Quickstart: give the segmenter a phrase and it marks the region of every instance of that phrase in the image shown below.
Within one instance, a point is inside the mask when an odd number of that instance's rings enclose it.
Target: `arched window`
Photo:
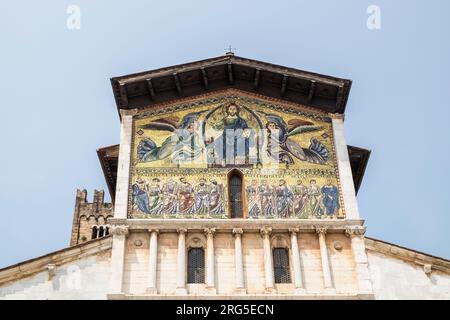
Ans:
[[[109,227],[105,227],[105,236],[109,235]]]
[[[97,237],[103,237],[104,235],[104,228],[105,227],[101,226],[99,228],[99,236]]]
[[[235,170],[230,173],[228,184],[229,188],[229,192],[230,214],[231,218],[243,218],[243,180],[242,175],[239,171]]]
[[[205,283],[205,256],[203,248],[190,248],[188,251],[188,276],[187,283]]]
[[[273,248],[273,255],[274,269],[275,283],[290,283],[291,281],[289,262],[289,256],[288,249],[284,248]]]
[[[97,226],[93,226],[92,229],[92,234],[91,239],[96,239],[97,237]]]

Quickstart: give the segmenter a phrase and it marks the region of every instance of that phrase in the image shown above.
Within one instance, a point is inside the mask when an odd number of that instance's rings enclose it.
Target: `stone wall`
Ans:
[[[433,264],[429,264],[429,268],[421,263],[417,263],[406,261],[398,256],[382,253],[378,251],[368,250],[369,269],[376,300],[377,299],[450,299],[450,273],[437,270],[433,270]]]
[[[36,299],[40,300],[51,299],[106,299],[109,288],[111,270],[110,266],[111,260],[111,238],[107,237],[62,250],[0,270],[0,299]]]
[[[97,227],[97,236],[106,235],[110,232],[105,228],[109,228],[107,220],[113,216],[113,204],[104,202],[104,190],[94,190],[94,194],[92,203],[87,202],[87,190],[77,190],[72,229],[70,244],[72,246],[93,239],[93,226]],[[100,227],[104,228],[101,234],[99,230]]]
[[[123,293],[133,295],[145,295],[148,281],[149,249],[150,234],[146,232],[132,232],[127,236],[123,279]],[[338,234],[330,233],[326,240],[334,289],[337,294],[352,295],[358,294],[358,290],[355,272],[355,266],[350,239],[342,233]],[[234,236],[229,230],[216,230],[214,237],[215,291],[218,295],[231,295],[236,293],[235,250]],[[247,294],[266,294],[263,241],[259,232],[244,232],[242,236],[242,242],[244,277],[244,286]],[[323,273],[319,243],[317,233],[299,233],[298,240],[302,279],[304,285],[305,293],[313,295],[324,295]],[[168,295],[176,294],[176,279],[177,270],[178,234],[174,232],[160,232],[158,236],[157,263],[157,294]],[[294,273],[288,232],[274,232],[271,236],[272,245],[277,238],[282,237],[288,246],[291,272],[291,279],[295,278]],[[275,284],[275,294],[294,294],[295,287],[293,282],[288,284]],[[187,284],[188,294],[206,294],[210,293],[204,284],[199,285]],[[191,238],[204,238],[204,234],[197,232],[187,232],[186,241],[186,248]]]

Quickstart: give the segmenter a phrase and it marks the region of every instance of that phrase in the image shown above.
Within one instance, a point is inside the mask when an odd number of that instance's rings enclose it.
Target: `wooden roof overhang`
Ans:
[[[348,80],[286,67],[236,56],[231,53],[223,56],[149,71],[112,78],[111,83],[118,110],[123,109],[138,109],[175,99],[185,98],[227,88],[234,88],[316,108],[326,112],[343,114],[344,113],[352,82]]]

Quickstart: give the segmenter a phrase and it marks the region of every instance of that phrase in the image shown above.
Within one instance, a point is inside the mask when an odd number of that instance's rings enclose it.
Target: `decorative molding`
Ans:
[[[270,235],[272,232],[272,228],[270,227],[264,226],[264,227],[260,229],[260,233],[262,237],[266,237],[270,236]]]
[[[289,251],[291,246],[290,239],[288,235],[277,233],[279,234],[272,235],[274,236],[270,239],[271,247],[272,248],[284,248],[288,250]]]
[[[316,227],[315,230],[318,235],[323,235],[321,234],[325,235],[327,233],[328,229],[327,227],[322,226],[320,227]]]
[[[366,227],[364,226],[353,226],[351,227],[347,227],[345,230],[345,234],[350,237],[353,236],[362,236],[364,235],[366,231]]]
[[[148,229],[148,232],[150,233],[157,232],[155,233],[159,234],[159,229]]]
[[[133,116],[137,114],[138,113],[138,109],[136,108],[134,109],[120,109],[120,115],[123,116]]]
[[[287,101],[276,99],[266,96],[248,92],[233,88],[228,88],[230,89],[219,90],[205,94],[202,94],[191,97],[173,100],[148,106],[141,109],[137,112],[136,117],[137,119],[169,113],[181,111],[201,106],[210,103],[223,103],[230,99],[235,99],[275,110],[288,113],[295,115],[299,115],[311,118],[317,121],[321,121],[331,123],[331,118],[328,113],[312,107]]]
[[[333,113],[328,113],[329,117],[333,119],[338,119],[345,120],[345,114]]]
[[[340,252],[341,250],[342,252],[343,247],[342,243],[339,241],[335,241],[333,244],[334,249]]]
[[[297,227],[292,227],[294,228],[289,228],[288,230],[290,234],[295,233],[295,234],[299,233],[300,229]]]
[[[51,280],[56,274],[56,265],[54,264],[48,264],[47,266],[48,276],[48,280]]]
[[[425,253],[420,252],[389,243],[376,239],[365,237],[364,238],[366,250],[385,255],[411,263],[416,265],[420,265],[424,267],[426,264],[431,265],[433,271],[439,271],[450,275],[450,260],[439,257],[432,256]],[[424,273],[427,268],[424,268]]]
[[[233,228],[232,233],[236,236],[234,237],[238,237],[242,236],[243,232],[243,229],[241,228]]]
[[[111,228],[110,233],[115,236],[116,235],[122,235],[127,236],[129,233],[129,226],[127,225],[112,225]]]
[[[193,234],[188,237],[188,239],[186,239],[186,249],[188,250],[191,248],[206,248],[206,240],[204,236],[204,235],[197,233],[198,234]]]
[[[214,228],[206,228],[205,227],[204,232],[207,237],[210,236],[214,236],[214,235],[216,231],[216,229]]]
[[[187,229],[185,228],[178,228],[177,231],[177,233],[182,234],[183,234],[187,233]]]
[[[111,217],[113,218],[108,219],[108,221],[111,226],[116,225],[127,225],[127,219],[121,218],[117,218]]]
[[[346,228],[350,226],[357,226],[363,224],[363,220],[335,219],[324,220],[314,219],[307,219],[303,220],[293,219],[217,219],[202,218],[196,219],[185,218],[173,219],[156,218],[154,219],[130,219],[126,222],[129,226],[130,230],[146,231],[153,228],[158,229],[162,232],[178,232],[179,228],[189,229],[189,232],[203,232],[205,228],[216,228],[216,232],[231,232],[236,228],[241,228],[245,233],[250,232],[260,232],[261,228],[269,226],[274,230],[286,232],[291,228],[298,228],[300,233],[305,232],[316,232],[316,227],[319,225],[327,228],[328,232],[344,233]]]

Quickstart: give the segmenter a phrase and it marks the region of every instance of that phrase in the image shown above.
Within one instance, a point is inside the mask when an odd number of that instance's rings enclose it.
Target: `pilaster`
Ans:
[[[348,227],[345,232],[347,236],[349,236],[351,240],[351,246],[353,254],[355,265],[355,270],[357,279],[359,294],[373,294],[373,290],[368,264],[368,260],[366,252],[364,240],[364,236],[366,228],[362,226],[354,226],[352,227]]]

